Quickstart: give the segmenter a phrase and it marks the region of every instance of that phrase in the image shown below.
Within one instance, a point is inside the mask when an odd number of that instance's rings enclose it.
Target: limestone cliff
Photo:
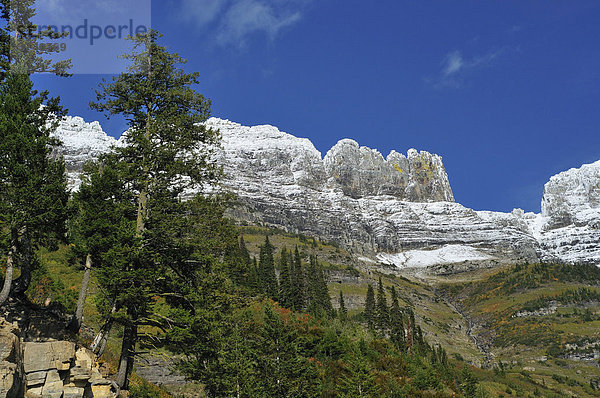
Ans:
[[[393,151],[385,158],[376,150],[365,147],[350,139],[341,140],[323,156],[308,139],[295,137],[268,125],[249,127],[212,117],[206,124],[222,133],[222,145],[217,156],[227,175],[223,185],[240,198],[229,214],[239,220],[276,227],[338,243],[366,262],[385,263],[399,267],[426,268],[442,273],[478,267],[544,259],[574,262],[600,262],[598,239],[598,165],[564,173],[551,179],[544,192],[543,214],[538,215],[517,210],[507,213],[471,210],[455,202],[441,157],[427,152],[410,149],[406,155]],[[85,124],[81,118],[67,118],[56,133],[65,144],[62,150],[68,167],[71,186],[76,188],[82,161],[92,159],[110,147],[122,143],[101,132],[97,123]]]

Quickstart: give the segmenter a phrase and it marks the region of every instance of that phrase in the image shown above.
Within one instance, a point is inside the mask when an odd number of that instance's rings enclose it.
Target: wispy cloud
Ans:
[[[210,29],[214,33],[214,37],[217,43],[224,46],[232,45],[237,46],[243,46],[248,38],[255,34],[262,34],[271,40],[275,39],[283,29],[294,24],[302,18],[303,12],[310,0],[183,0],[181,4],[181,11],[184,19],[202,29]]]
[[[449,87],[454,88],[461,87],[470,73],[476,70],[493,66],[496,60],[509,52],[511,49],[507,47],[503,47],[483,54],[468,57],[458,50],[451,51],[444,57],[441,63],[441,68],[438,77],[424,79],[436,88],[440,88]]]
[[[460,51],[453,51],[447,55],[445,63],[446,64],[443,70],[443,75],[448,76],[457,73],[463,68],[465,64],[462,55]]]

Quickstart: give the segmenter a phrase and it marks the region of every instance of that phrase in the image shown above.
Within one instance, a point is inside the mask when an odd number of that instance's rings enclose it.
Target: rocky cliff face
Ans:
[[[385,158],[376,150],[359,146],[357,142],[349,139],[340,140],[322,159],[321,154],[308,139],[298,138],[267,125],[248,127],[225,120],[210,118],[207,125],[220,131],[223,138],[223,150],[221,159],[228,177],[227,184],[236,189],[240,188],[242,181],[261,181],[265,183],[323,191],[335,191],[353,199],[375,196],[391,196],[400,200],[416,202],[454,201],[448,178],[440,156],[410,149],[407,156],[393,151]]]
[[[59,152],[64,156],[69,185],[72,189],[76,189],[79,185],[79,175],[85,163],[91,160],[96,160],[100,154],[107,152],[112,145],[118,145],[119,142],[105,133],[98,122],[86,123],[81,117],[67,117],[62,121],[56,134],[61,140],[63,145]]]
[[[571,169],[553,176],[545,186],[542,201],[542,212],[537,223],[538,231],[533,230],[539,237],[542,246],[544,250],[568,262],[588,262],[600,265],[600,160],[592,164],[588,164],[576,169]]]
[[[434,272],[442,273],[477,267],[554,258],[576,262],[591,260],[600,263],[597,240],[598,200],[598,171],[569,171],[567,177],[553,177],[546,187],[544,195],[544,211],[542,215],[527,214],[515,209],[514,213],[477,212],[456,203],[440,156],[412,149],[405,155],[392,151],[385,159],[377,150],[359,146],[354,140],[342,139],[322,157],[309,140],[292,136],[272,126],[247,127],[225,120],[211,118],[206,124],[220,130],[223,138],[219,159],[224,166],[227,175],[224,185],[239,196],[238,205],[231,210],[231,215],[240,220],[283,228],[289,231],[316,236],[324,240],[337,242],[366,262],[386,263],[402,267],[427,267]],[[98,124],[86,124],[79,118],[69,118],[56,133],[65,143],[63,151],[68,167],[71,184],[75,187],[82,161],[120,143],[100,132]],[[573,239],[566,241],[562,237],[567,231]]]

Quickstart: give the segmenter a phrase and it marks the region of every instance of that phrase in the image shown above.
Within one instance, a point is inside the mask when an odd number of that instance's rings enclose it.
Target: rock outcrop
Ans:
[[[0,317],[0,398],[6,397],[11,398],[22,397],[24,392],[23,379],[22,356],[22,351],[20,339],[18,335],[19,330],[16,324],[9,323]]]
[[[246,181],[258,181],[290,187],[299,187],[321,192],[330,190],[340,192],[343,196],[355,199],[376,196],[390,196],[402,201],[421,202],[454,201],[448,178],[440,156],[409,149],[407,156],[393,151],[385,158],[376,150],[360,146],[352,139],[342,139],[326,153],[324,159],[308,139],[298,138],[267,125],[248,127],[225,120],[210,118],[206,125],[221,132],[223,149],[221,159],[228,177],[226,184],[237,191]]]
[[[57,135],[63,143],[59,153],[64,156],[69,186],[75,190],[80,184],[79,176],[85,163],[91,160],[95,160],[103,153],[107,152],[112,145],[119,145],[118,141],[106,134],[102,129],[98,122],[87,123],[80,117],[70,117],[70,116],[61,121]]]
[[[598,165],[571,170],[551,179],[544,192],[543,213],[539,215],[516,210],[511,213],[475,211],[455,202],[441,157],[412,149],[405,155],[393,151],[385,158],[376,150],[360,146],[351,139],[340,140],[323,158],[310,141],[280,131],[272,126],[247,127],[225,120],[212,118],[207,121],[207,126],[221,130],[222,147],[218,155],[227,175],[223,185],[238,196],[239,201],[229,214],[236,219],[285,229],[291,232],[316,236],[323,240],[336,242],[366,261],[381,262],[402,267],[427,267],[434,272],[443,273],[524,261],[533,262],[541,259],[600,263],[598,239]],[[86,125],[80,118],[70,118],[57,130],[57,136],[66,143],[63,149],[72,187],[76,187],[82,160],[92,159],[111,146],[122,144],[100,132],[97,124]]]
[[[113,398],[117,396],[118,389],[114,383],[106,378],[107,374],[102,374],[94,354],[84,347],[79,347],[73,342],[61,340],[35,341],[23,341],[19,328],[16,323],[10,323],[0,317],[0,398]]]
[[[588,164],[557,174],[545,185],[542,202],[542,212],[536,225],[539,230],[534,231],[538,235],[544,251],[564,261],[573,263],[584,262],[600,264],[600,160],[592,164]]]

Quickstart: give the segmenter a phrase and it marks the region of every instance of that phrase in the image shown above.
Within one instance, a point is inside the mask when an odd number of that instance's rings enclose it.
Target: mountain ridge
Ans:
[[[323,156],[308,139],[296,137],[269,125],[248,127],[226,120],[211,118],[205,123],[208,127],[219,129],[222,136],[222,147],[217,156],[226,171],[224,186],[238,195],[239,201],[230,211],[231,216],[241,221],[281,228],[291,232],[315,236],[341,245],[365,261],[392,265],[401,268],[422,268],[434,273],[455,272],[478,267],[492,267],[508,263],[541,261],[589,262],[600,264],[600,161],[578,169],[569,170],[551,178],[545,187],[542,200],[543,212],[539,214],[529,213],[516,209],[509,213],[473,210],[456,203],[440,156],[412,149],[405,155],[392,150],[386,158],[377,150],[361,146],[352,139],[342,139]],[[123,139],[117,140],[103,133],[98,123],[85,123],[82,118],[70,117],[61,123],[56,135],[66,143],[62,151],[66,161],[70,186],[75,189],[83,161],[93,159],[112,145],[122,145]]]

